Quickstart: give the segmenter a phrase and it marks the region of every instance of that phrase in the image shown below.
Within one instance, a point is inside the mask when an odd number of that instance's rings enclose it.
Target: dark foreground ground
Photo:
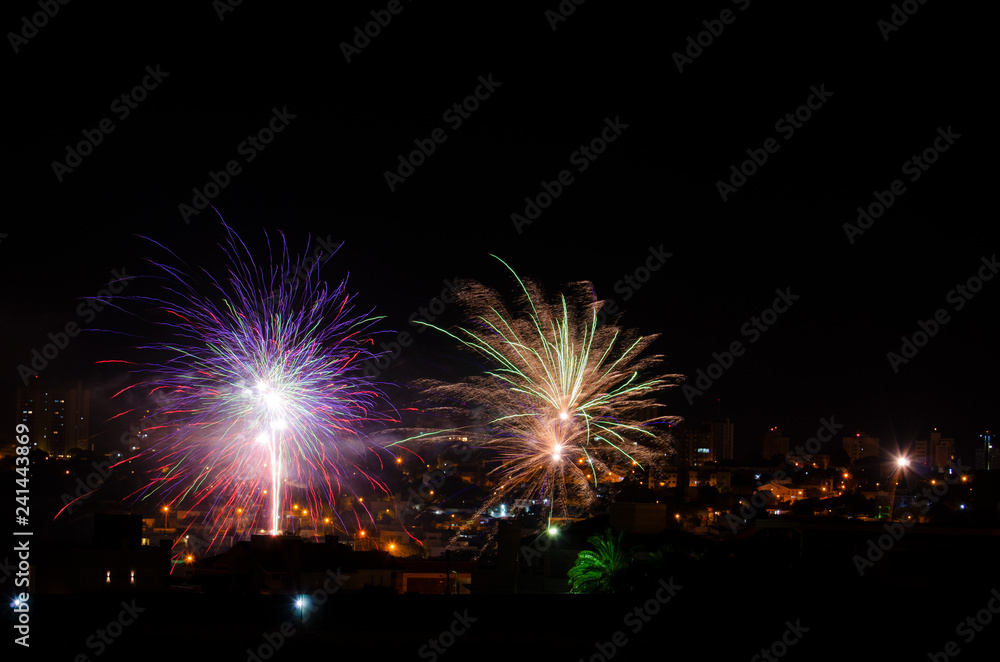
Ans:
[[[926,568],[924,581],[887,577],[859,577],[856,572],[831,572],[823,568],[790,568],[782,575],[767,567],[756,571],[715,569],[710,576],[690,569],[673,577],[676,594],[665,603],[656,602],[656,583],[633,595],[380,596],[334,595],[303,622],[288,596],[160,595],[38,596],[32,608],[31,652],[18,647],[6,659],[91,660],[253,660],[258,659],[493,660],[548,659],[569,661],[695,659],[728,660],[788,659],[793,660],[950,660],[941,653],[950,640],[962,660],[994,659],[1000,632],[1000,587],[995,566],[982,568],[982,581],[958,581],[956,571],[943,566]],[[131,601],[140,611],[134,622],[121,628],[110,624]],[[961,625],[978,614],[980,623]],[[772,657],[753,657],[768,648]],[[13,639],[12,630],[6,627],[5,640]],[[428,642],[438,639],[439,653]],[[99,628],[110,643],[100,640]]]

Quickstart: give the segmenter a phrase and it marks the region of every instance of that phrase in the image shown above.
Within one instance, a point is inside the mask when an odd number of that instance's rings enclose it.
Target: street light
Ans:
[[[889,520],[891,523],[894,508],[895,494],[898,484],[898,476],[893,476],[898,472],[905,472],[910,463],[909,458],[901,455],[896,458],[895,463],[895,469],[890,473],[889,478],[892,482],[892,489],[890,495],[890,501]]]

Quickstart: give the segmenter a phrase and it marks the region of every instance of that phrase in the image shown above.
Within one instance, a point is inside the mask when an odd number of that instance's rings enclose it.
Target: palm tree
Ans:
[[[629,592],[631,583],[629,579],[631,562],[631,556],[635,549],[623,550],[622,545],[624,530],[616,535],[608,528],[603,534],[589,537],[587,542],[594,547],[596,551],[584,550],[579,553],[576,563],[567,573],[571,584],[571,593],[614,593]]]

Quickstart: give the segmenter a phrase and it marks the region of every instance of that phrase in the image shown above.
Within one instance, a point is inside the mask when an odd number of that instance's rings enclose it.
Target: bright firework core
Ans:
[[[500,462],[493,474],[506,489],[498,489],[479,506],[478,514],[505,510],[503,501],[534,502],[549,518],[573,516],[597,506],[600,482],[619,482],[664,459],[670,443],[668,424],[674,417],[657,415],[657,393],[677,383],[681,375],[657,374],[662,357],[643,353],[655,339],[618,326],[613,319],[601,321],[603,303],[597,300],[591,283],[568,284],[566,291],[550,297],[536,283],[522,280],[508,267],[521,288],[512,308],[497,291],[478,283],[464,283],[459,298],[466,308],[468,323],[453,330],[428,325],[458,341],[484,361],[485,371],[455,383],[427,382],[422,385],[429,401],[440,403],[439,415],[460,420],[468,406],[483,408],[487,430],[476,443]],[[453,436],[459,429],[446,431]]]
[[[292,517],[322,517],[325,510],[338,519],[337,496],[354,491],[354,482],[385,487],[366,472],[367,426],[394,420],[379,387],[364,375],[363,362],[379,357],[370,330],[380,318],[356,311],[345,280],[333,285],[319,279],[318,266],[308,268],[300,258],[293,259],[284,240],[275,248],[268,237],[267,264],[256,264],[250,247],[226,225],[227,240],[220,245],[228,258],[221,274],[187,273],[179,267],[151,262],[163,272],[150,280],[164,282],[160,297],[133,297],[135,306],[151,307],[135,314],[157,324],[152,342],[142,347],[141,384],[151,420],[159,419],[160,440],[146,452],[150,481],[135,495],[140,499],[155,497],[175,510],[192,507],[204,513],[215,545],[265,529],[274,534],[283,533],[292,491],[310,506],[291,513]]]
[[[256,438],[268,445],[271,489],[269,493],[270,511],[270,533],[275,536],[281,532],[282,508],[282,474],[283,466],[281,442],[281,432],[287,428],[284,400],[280,394],[269,388],[267,382],[261,381],[256,384],[256,396],[264,405],[262,414],[259,418],[259,424],[265,431]]]

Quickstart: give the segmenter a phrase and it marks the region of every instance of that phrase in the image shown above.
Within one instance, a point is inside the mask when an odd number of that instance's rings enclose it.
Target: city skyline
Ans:
[[[69,659],[220,654],[250,661],[317,655],[509,660],[534,651],[591,662],[664,656],[868,658],[883,644],[908,660],[982,656],[1000,626],[962,629],[993,603],[997,520],[999,232],[990,220],[993,156],[988,77],[992,22],[971,8],[909,0],[870,4],[782,6],[748,0],[654,6],[560,0],[537,4],[446,4],[383,0],[316,6],[217,1],[187,5],[28,0],[10,5],[3,19],[9,101],[4,138],[6,201],[0,227],[0,422],[17,433],[1,443],[8,490],[18,490],[0,554],[0,586],[9,594],[33,572],[29,613],[32,639]],[[656,338],[643,350],[664,360],[634,380],[687,377],[654,397],[614,403],[606,396],[631,376],[594,390],[589,411],[560,388],[523,398],[515,390],[437,390],[457,401],[448,422],[423,399],[428,383],[456,385],[495,369],[488,332],[478,355],[452,337],[495,319],[460,296],[518,311],[523,281],[599,304],[596,327]],[[134,386],[143,366],[177,365],[194,354],[204,363],[163,380],[176,386],[195,373],[207,396],[228,395],[226,413],[195,397],[182,410],[198,422],[239,421],[244,438],[155,429],[183,417]],[[334,339],[319,322],[290,335],[323,341],[241,354],[245,338],[287,338],[285,319],[305,319],[320,307],[286,294],[316,289],[356,294],[343,314],[372,316],[366,332]],[[536,498],[505,496],[500,460],[474,438],[513,416],[491,452],[528,448]],[[349,458],[329,427],[311,427],[308,453],[286,441],[291,387],[320,422],[363,428]],[[672,457],[642,443],[658,416],[683,418]],[[329,396],[348,377],[369,399],[329,420]],[[588,487],[553,509],[551,475],[567,476],[566,458]],[[649,450],[646,465],[610,451],[588,466],[593,420],[617,451]],[[626,568],[589,585],[585,569],[606,551]],[[325,349],[327,375],[277,370]],[[442,446],[401,443],[411,429],[440,433]],[[256,276],[229,281],[234,250]],[[166,451],[147,467],[129,454]],[[27,449],[37,442],[54,452],[50,461]],[[858,620],[865,605],[876,605],[875,620]]]
[[[68,448],[96,451],[107,454],[123,450],[125,436],[135,435],[135,430],[152,412],[129,411],[116,423],[104,426],[94,434],[89,434],[91,393],[87,385],[79,380],[51,382],[38,376],[32,379],[26,387],[18,387],[14,419],[30,426],[33,439],[40,439],[49,431],[56,430],[69,437]],[[715,415],[699,418],[694,417],[682,420],[671,430],[674,440],[671,456],[692,458],[692,449],[700,444],[691,435],[699,435],[710,441],[717,425],[712,421],[724,421],[728,428],[721,438],[728,439],[720,444],[701,443],[712,448],[709,461],[742,459],[759,451],[767,460],[773,455],[787,455],[795,447],[816,436],[814,431],[792,436],[784,434],[769,445],[766,439],[776,433],[781,434],[780,425],[764,430],[740,430],[739,435],[733,432],[738,423],[726,416],[717,401]],[[900,443],[879,444],[880,436],[869,434],[862,428],[832,416],[828,420],[838,430],[856,430],[842,436],[846,439],[854,436],[875,439],[875,457],[895,456],[900,452],[907,455],[933,458],[933,448],[942,434],[936,427],[918,433]],[[49,403],[65,402],[67,395],[71,399],[67,410],[76,412],[80,423],[77,431],[54,422],[53,415],[42,411],[33,412],[26,408],[34,401]],[[984,446],[984,438],[990,435],[989,429],[965,440],[944,435],[950,449],[962,455],[964,460],[971,461]],[[831,442],[823,444],[826,453],[840,447],[837,442],[841,435],[836,434]],[[53,455],[63,455],[59,447],[48,448],[33,441],[41,449]],[[377,432],[392,435],[395,429],[390,425]],[[853,460],[873,454],[847,453]],[[783,452],[765,453],[768,447],[785,448]],[[399,401],[392,404],[408,408],[413,402]],[[402,433],[408,427],[401,423],[395,426]]]

